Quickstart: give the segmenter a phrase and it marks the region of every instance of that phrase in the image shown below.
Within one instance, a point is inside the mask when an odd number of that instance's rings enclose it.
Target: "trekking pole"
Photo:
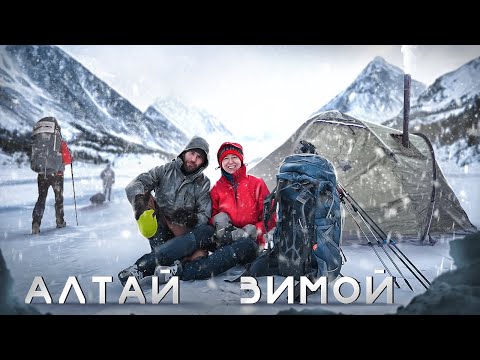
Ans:
[[[409,270],[425,289],[428,289],[428,286],[423,283],[423,282],[417,275],[402,258],[396,251],[394,247],[392,247],[388,242],[387,245],[391,251],[392,251],[408,270]],[[363,216],[359,213],[360,218],[361,217],[365,224],[367,224],[366,221]],[[404,278],[404,279],[408,286],[414,291],[411,287],[405,277]],[[379,243],[379,247],[384,245],[378,240],[377,241]],[[404,276],[403,275],[398,268],[397,269],[402,276]],[[403,255],[407,260],[408,262],[408,258],[407,258]],[[375,236],[372,231],[373,236],[374,235],[375,238]]]
[[[76,199],[74,183],[73,166],[73,162],[69,165],[71,165],[72,185],[73,187],[74,203],[76,219],[76,223],[78,227],[78,218],[77,214]]]
[[[382,242],[380,242],[375,234],[372,230],[370,226],[366,221],[362,215],[360,214],[356,208],[352,206],[352,207],[357,213],[362,220],[366,227],[370,232],[373,236],[377,242],[378,246],[382,248],[387,256],[395,267],[409,288],[410,288],[413,292],[414,290],[397,265],[392,258],[385,249]],[[406,267],[406,265],[400,257],[391,249],[392,251],[403,263]]]
[[[390,249],[397,257],[403,264],[415,277],[427,290],[428,288],[416,274],[409,266],[399,255],[393,247],[389,246],[388,242],[387,245]],[[359,211],[358,214],[364,223],[365,225],[370,231],[374,237],[377,241],[378,245],[379,246],[383,248],[383,244],[377,238],[374,232],[372,231],[371,226],[365,219]],[[414,291],[398,267],[393,261],[387,253],[386,250],[385,252],[392,262],[404,280],[411,289],[413,291]],[[377,235],[381,238],[383,237],[377,233]]]
[[[349,213],[352,217],[353,220],[362,233],[365,237],[367,241],[369,246],[372,248],[385,269],[393,279],[394,283],[399,289],[400,287],[396,280],[396,277],[392,274],[387,266],[381,258],[379,254],[363,230],[360,225],[355,218],[353,214],[347,206],[344,200],[344,196],[340,193],[340,200],[344,206],[344,207]]]
[[[412,287],[399,268],[393,259],[386,250],[383,245],[383,244],[377,237],[371,227],[359,211],[357,207],[354,205],[347,199],[348,200],[351,207],[356,214],[360,217],[363,222],[365,226],[370,232],[376,241],[378,246],[381,248],[399,273],[409,288],[413,291],[414,291],[413,287]],[[339,192],[341,198],[345,197],[345,194],[339,189],[336,190]],[[394,254],[400,259],[405,266],[406,266],[405,262],[396,253],[391,249]]]
[[[395,240],[387,241],[388,237],[385,233],[380,227],[368,214],[355,200],[348,192],[344,189],[347,196],[347,200],[350,199],[357,207],[366,217],[373,226],[372,226],[375,231],[393,251],[394,248],[398,251],[420,276],[426,281],[429,286],[431,284],[428,280],[418,269],[410,260],[397,246]],[[416,274],[407,266],[414,276]],[[417,276],[417,279],[421,282],[423,286],[425,286],[420,280]]]
[[[389,242],[387,240],[388,237],[385,233],[380,227],[356,201],[346,190],[340,183],[337,183],[337,189],[339,193],[343,193],[345,198],[352,206],[356,207],[359,211],[358,213],[365,222],[367,219],[372,228],[377,234],[387,245],[392,251],[402,262],[407,268],[417,279],[424,287],[428,289],[428,287],[420,280],[411,267],[430,285],[430,282],[426,278],[410,260],[397,246],[394,240]],[[395,249],[401,254],[410,265],[409,267],[403,260],[395,251]]]

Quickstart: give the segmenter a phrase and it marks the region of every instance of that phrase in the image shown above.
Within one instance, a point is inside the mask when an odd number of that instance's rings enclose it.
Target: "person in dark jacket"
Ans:
[[[68,165],[72,163],[72,158],[71,153],[65,140],[62,137],[61,141],[61,145],[60,149],[62,157],[62,167],[56,173],[38,173],[37,177],[38,193],[38,198],[32,214],[32,234],[40,234],[40,227],[44,212],[49,188],[51,186],[54,192],[55,202],[56,228],[61,228],[65,227],[66,223],[64,219],[64,200],[63,196],[64,182],[64,175],[65,165]]]
[[[172,265],[176,259],[191,259],[208,254],[207,250],[213,246],[212,237],[214,230],[208,223],[211,216],[210,179],[202,173],[209,163],[208,158],[209,146],[206,140],[200,137],[194,136],[179,155],[169,163],[156,167],[145,173],[139,175],[126,186],[126,194],[129,201],[132,205],[140,232],[149,240],[151,251],[138,259],[135,264],[121,271],[118,276],[123,286],[129,277],[133,276],[140,280],[149,275],[153,275],[156,265]],[[151,190],[155,191],[155,198],[151,194]]]
[[[225,142],[220,147],[217,153],[217,159],[220,166],[222,175],[213,187],[210,193],[212,201],[212,217],[210,223],[215,226],[215,239],[217,246],[216,250],[208,257],[204,257],[188,262],[177,260],[170,266],[158,266],[155,273],[161,283],[165,283],[173,276],[177,276],[182,280],[205,279],[223,272],[239,264],[246,264],[253,261],[264,246],[266,232],[274,228],[276,221],[276,215],[269,221],[266,230],[263,220],[264,198],[269,195],[269,191],[263,179],[247,174],[244,162],[243,148],[239,143]]]

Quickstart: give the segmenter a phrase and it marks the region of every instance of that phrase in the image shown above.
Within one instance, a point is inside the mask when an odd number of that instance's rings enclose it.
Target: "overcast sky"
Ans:
[[[170,45],[62,45],[61,47],[137,107],[143,111],[158,98],[172,96],[179,98],[184,103],[202,108],[218,118],[237,136],[256,135],[260,137],[281,137],[283,141],[306,120],[311,113],[319,109],[350,84],[375,56],[382,56],[386,61],[407,71],[415,79],[429,85],[438,77],[457,68],[480,55],[480,45],[423,45],[409,46],[407,52],[402,52],[402,45],[274,45],[194,45],[190,46]]]

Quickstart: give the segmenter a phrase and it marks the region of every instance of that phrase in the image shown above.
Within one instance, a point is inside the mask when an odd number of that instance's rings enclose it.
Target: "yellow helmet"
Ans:
[[[154,211],[155,210],[151,209],[143,212],[137,221],[138,227],[140,232],[143,236],[147,238],[151,238],[157,231],[158,225],[157,221],[156,216],[153,215]]]

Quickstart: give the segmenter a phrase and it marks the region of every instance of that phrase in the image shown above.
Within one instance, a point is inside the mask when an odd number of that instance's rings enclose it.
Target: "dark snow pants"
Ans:
[[[137,266],[146,276],[153,275],[156,265],[168,266],[173,264],[175,260],[179,260],[194,253],[198,249],[210,249],[213,243],[212,238],[214,231],[213,227],[206,224],[198,226],[186,234],[174,237],[171,232],[159,224],[157,232],[153,237],[149,239],[152,250],[152,252],[144,255],[136,261]]]
[[[248,238],[243,238],[232,243],[232,244],[223,246],[212,253],[210,256],[196,259],[190,262],[187,262],[182,265],[182,270],[180,274],[178,274],[181,280],[193,280],[206,279],[224,272],[239,264],[242,265],[252,262],[257,256],[258,246],[255,240]]]
[[[38,199],[35,205],[32,215],[32,223],[38,223],[40,226],[43,216],[49,187],[51,186],[54,192],[55,198],[56,225],[64,223],[64,213],[63,196],[64,178],[63,173],[57,173],[48,175],[42,174],[38,174],[37,178],[38,190]]]

